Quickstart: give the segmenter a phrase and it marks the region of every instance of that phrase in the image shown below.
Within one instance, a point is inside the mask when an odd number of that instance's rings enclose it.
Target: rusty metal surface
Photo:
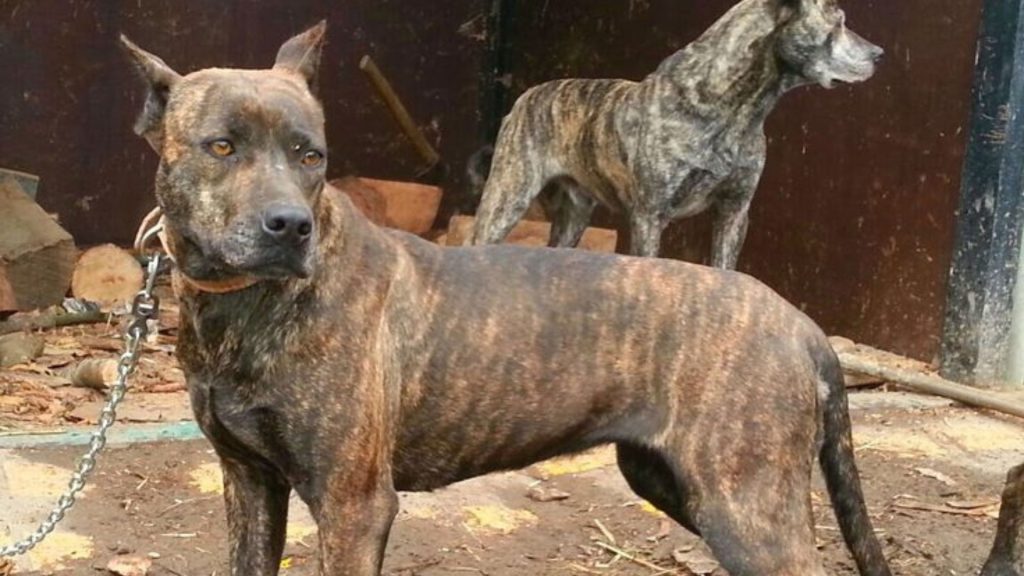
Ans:
[[[410,180],[420,166],[415,151],[402,135],[358,68],[359,57],[370,53],[388,77],[432,143],[458,167],[478,144],[478,95],[485,39],[458,30],[467,22],[487,14],[487,0],[447,0],[441,3],[394,0],[352,0],[342,3],[307,0],[268,0],[260,2],[184,0],[174,2],[86,0],[45,2],[0,0],[0,165],[41,175],[38,201],[50,212],[55,212],[80,244],[130,241],[137,223],[153,203],[151,188],[157,158],[131,128],[142,101],[142,89],[114,41],[121,31],[183,73],[206,66],[269,67],[281,42],[322,18],[328,19],[328,42],[324,55],[320,88],[327,114],[332,177],[356,170],[364,175]],[[459,170],[447,184],[458,189]]]
[[[741,269],[765,281],[832,332],[930,361],[938,349],[955,224],[981,0],[845,0],[850,26],[889,52],[877,76],[866,84],[826,92],[819,88],[802,89],[785,97],[768,122],[768,166],[752,210],[751,230],[740,263]],[[634,0],[604,3],[587,0],[523,0],[514,3],[512,81],[516,92],[541,81],[567,76],[642,78],[662,59],[696,37],[733,4],[729,1]],[[709,250],[710,232],[706,217],[675,224],[666,234],[665,249],[670,256],[702,261]]]

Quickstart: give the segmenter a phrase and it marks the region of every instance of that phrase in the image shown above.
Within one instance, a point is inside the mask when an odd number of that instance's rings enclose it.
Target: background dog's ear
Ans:
[[[778,0],[779,11],[782,20],[787,20],[795,13],[799,12],[805,0]]]
[[[135,124],[135,132],[146,139],[157,153],[161,152],[163,137],[163,119],[171,88],[182,78],[160,58],[141,49],[122,34],[120,38],[120,43],[130,57],[138,73],[147,84],[148,92],[143,111]]]
[[[305,78],[311,90],[315,91],[326,27],[326,20],[321,20],[318,24],[285,42],[280,48],[273,68],[287,70],[298,73]]]

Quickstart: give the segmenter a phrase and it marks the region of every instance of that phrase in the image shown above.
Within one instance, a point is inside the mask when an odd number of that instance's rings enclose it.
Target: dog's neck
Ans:
[[[282,357],[308,347],[304,342],[310,335],[304,332],[304,320],[322,315],[316,309],[333,303],[359,301],[366,310],[373,310],[386,296],[389,269],[397,259],[394,248],[383,236],[382,232],[361,216],[340,191],[325,189],[317,214],[318,237],[317,262],[312,276],[304,279],[262,280],[240,290],[223,293],[199,290],[183,281],[180,276],[176,279],[181,305],[181,336],[179,340],[179,358],[187,368],[210,370],[220,366],[245,366],[250,374],[221,375],[239,383],[259,381],[263,375],[272,374],[277,361]],[[346,326],[338,326],[338,337],[357,339],[367,327],[358,313],[339,320]]]
[[[648,77],[648,81],[661,82],[674,86],[691,111],[703,115],[728,117],[733,122],[746,118],[746,125],[761,125],[782,94],[801,83],[796,75],[785,68],[777,56],[775,44],[777,33],[783,24],[777,4],[768,0],[749,0],[736,6],[698,39],[662,62],[658,69]]]

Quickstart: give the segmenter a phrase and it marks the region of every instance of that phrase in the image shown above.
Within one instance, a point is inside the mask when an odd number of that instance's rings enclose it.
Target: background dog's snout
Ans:
[[[871,55],[874,62],[879,62],[883,57],[885,53],[884,49],[876,45],[872,47],[872,51]]]
[[[304,242],[311,236],[313,229],[312,215],[309,209],[305,207],[289,205],[276,205],[268,208],[263,212],[262,226],[265,233],[279,242],[294,244],[300,244]]]

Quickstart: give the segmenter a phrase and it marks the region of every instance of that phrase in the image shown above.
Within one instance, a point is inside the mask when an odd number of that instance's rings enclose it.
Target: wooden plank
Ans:
[[[977,52],[970,131],[963,173],[956,245],[951,268],[941,355],[943,376],[953,380],[979,384],[1000,383],[1007,375],[1010,358],[1011,321],[1024,217],[1024,95],[1024,0],[985,0]]]
[[[506,239],[506,243],[527,246],[542,247],[547,245],[551,227],[550,223],[524,220],[519,222]],[[617,239],[617,232],[613,230],[597,228],[588,228],[584,233],[579,245],[579,249],[610,253],[615,253]],[[472,231],[473,224],[475,219],[469,216],[454,216],[450,221],[447,235],[445,239],[447,246],[461,246]]]

